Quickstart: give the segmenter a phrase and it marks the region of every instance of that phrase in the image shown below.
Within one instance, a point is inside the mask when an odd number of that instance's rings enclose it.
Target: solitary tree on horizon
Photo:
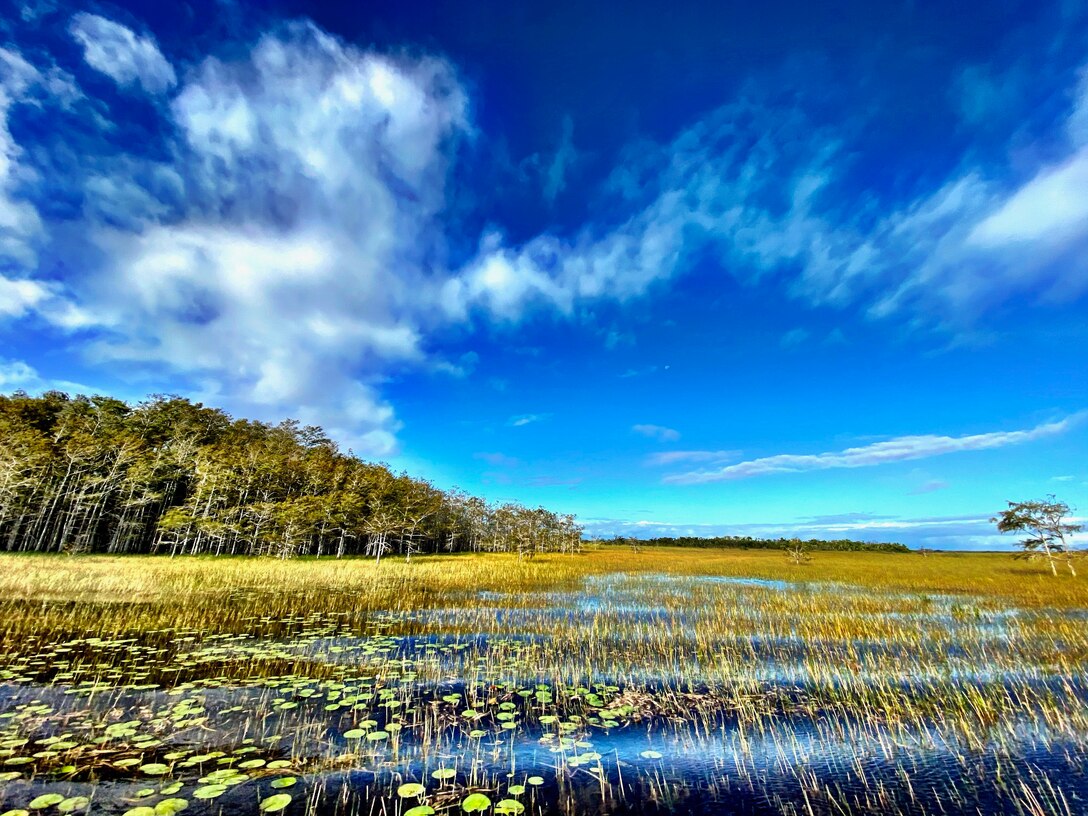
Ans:
[[[1027,533],[1027,537],[1017,543],[1023,552],[1017,557],[1031,559],[1044,558],[1056,577],[1058,562],[1065,563],[1071,574],[1076,576],[1073,560],[1075,553],[1067,537],[1082,531],[1083,526],[1065,521],[1070,511],[1068,504],[1057,500],[1053,494],[1045,499],[1019,502],[1007,502],[1010,507],[991,520],[1002,533],[1008,532]]]

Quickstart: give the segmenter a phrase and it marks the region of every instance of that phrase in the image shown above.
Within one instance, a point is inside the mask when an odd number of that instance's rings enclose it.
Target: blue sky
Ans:
[[[0,36],[0,388],[104,391],[135,400],[154,392],[180,393],[255,419],[295,417],[327,427],[344,446],[449,487],[576,513],[592,533],[829,535],[964,548],[1003,546],[986,520],[1010,500],[1054,494],[1084,510],[1088,497],[1088,11],[1081,2],[973,2],[696,4],[468,3],[77,4],[33,0],[6,5]]]

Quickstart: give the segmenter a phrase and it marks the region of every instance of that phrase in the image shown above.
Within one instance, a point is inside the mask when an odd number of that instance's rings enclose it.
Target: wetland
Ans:
[[[316,559],[0,556],[0,814],[100,813],[121,816],[233,813],[338,814],[523,813],[920,814],[997,813],[1074,816],[1088,811],[1088,592],[1083,579],[1043,574],[1039,567],[999,555],[820,553],[811,565],[790,565],[779,552],[633,552],[605,546],[586,553],[522,559],[503,554],[430,556],[410,562]]]

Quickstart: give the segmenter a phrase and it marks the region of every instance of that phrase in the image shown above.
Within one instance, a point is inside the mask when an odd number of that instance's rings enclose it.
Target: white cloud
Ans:
[[[95,393],[95,389],[81,384],[65,380],[55,380],[42,377],[37,370],[25,362],[16,360],[5,360],[0,357],[0,392],[9,392],[20,390],[30,393],[36,394],[51,390],[58,390],[74,393]]]
[[[661,442],[669,442],[678,440],[680,437],[680,433],[674,429],[662,426],[650,424],[635,424],[631,429],[633,432]]]
[[[787,349],[792,349],[802,344],[809,338],[810,334],[808,330],[799,327],[789,330],[780,337],[779,342],[780,347]]]
[[[508,419],[506,424],[510,427],[521,427],[547,419],[548,414],[524,414],[512,416]]]
[[[474,458],[481,460],[493,466],[500,467],[516,467],[520,465],[520,461],[513,457],[508,456],[500,452],[479,452],[474,454]]]
[[[0,317],[16,318],[22,316],[50,297],[50,291],[42,284],[34,281],[23,279],[10,279],[0,274]]]
[[[468,130],[465,97],[449,65],[432,57],[395,58],[353,48],[309,25],[293,24],[263,36],[249,52],[230,62],[211,57],[189,72],[168,110],[177,135],[172,162],[144,170],[150,181],[138,180],[129,156],[107,165],[88,185],[88,235],[101,265],[95,272],[66,280],[74,315],[100,332],[89,353],[97,360],[135,362],[154,377],[180,373],[209,399],[253,416],[291,415],[321,425],[361,454],[386,455],[394,449],[398,420],[377,389],[388,372],[425,362],[424,338],[445,318],[437,305],[443,281],[441,213],[449,160],[457,138]],[[120,222],[108,205],[123,194],[128,219]]]
[[[578,152],[573,144],[573,120],[568,116],[563,119],[563,128],[560,143],[552,160],[548,166],[545,175],[542,193],[546,201],[553,203],[558,195],[566,188],[569,169],[578,156]]]
[[[21,267],[32,267],[36,261],[36,246],[44,231],[36,207],[20,198],[18,188],[33,180],[35,175],[20,163],[22,151],[13,138],[8,125],[10,111],[17,104],[32,101],[34,90],[42,83],[42,75],[17,52],[0,47],[0,261],[7,261]],[[20,282],[9,282],[0,275],[0,314],[21,314],[27,305],[32,305],[29,294]]]
[[[601,297],[624,299],[643,294],[651,285],[683,274],[697,260],[716,256],[725,271],[748,283],[776,277],[793,296],[815,304],[862,306],[876,320],[899,315],[914,323],[960,330],[997,303],[1019,296],[1072,299],[1088,289],[1088,85],[1084,81],[1065,122],[1066,158],[1051,166],[1040,166],[1021,184],[1004,182],[967,160],[939,186],[889,208],[873,192],[861,191],[844,210],[836,196],[823,194],[849,169],[855,147],[851,127],[819,127],[799,110],[763,105],[755,91],[705,117],[666,144],[634,144],[615,170],[609,188],[635,213],[619,224],[591,224],[569,238],[542,234],[516,247],[498,235],[489,236],[457,285],[448,292],[447,307],[457,314],[478,305],[508,320],[536,303],[570,313],[579,303]]]
[[[153,94],[165,93],[176,85],[177,78],[173,67],[162,54],[152,36],[139,36],[126,26],[97,15],[82,12],[73,16],[68,31],[82,47],[84,58],[88,65],[113,79],[120,86],[138,84],[147,92]]]
[[[691,471],[668,476],[662,481],[678,484],[694,484],[751,478],[761,476],[831,469],[867,467],[888,463],[920,459],[964,451],[989,449],[1018,444],[1064,433],[1088,414],[1081,412],[1059,421],[1042,424],[1027,430],[996,432],[955,437],[932,435],[905,436],[845,450],[815,454],[782,454],[754,459],[712,470]]]
[[[10,113],[18,105],[40,105],[44,99],[68,105],[80,94],[70,76],[53,66],[42,70],[32,65],[18,51],[0,47],[0,265],[11,267],[12,274],[0,272],[0,318],[18,318],[51,302],[55,292],[51,285],[21,276],[36,267],[40,245],[45,240],[45,229],[36,207],[23,196],[24,189],[38,181],[38,174],[23,162],[23,150],[14,139],[9,126]]]
[[[1088,149],[1084,149],[1062,165],[1044,170],[1008,197],[999,207],[976,224],[967,237],[968,244],[988,249],[998,249],[1014,244],[1054,243],[1074,238],[1088,231]]]
[[[6,361],[0,360],[0,390],[8,391],[33,387],[39,380],[37,373],[33,368],[21,361]]]
[[[654,466],[667,466],[682,463],[718,463],[736,459],[740,455],[740,451],[734,450],[686,450],[684,451],[668,451],[651,454],[647,458],[647,464]]]

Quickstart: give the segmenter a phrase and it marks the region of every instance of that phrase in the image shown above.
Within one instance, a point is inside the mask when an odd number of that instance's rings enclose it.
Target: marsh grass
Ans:
[[[454,555],[375,563],[361,560],[0,556],[0,807],[50,815],[87,809],[133,816],[173,816],[172,809],[240,812],[425,814],[428,809],[506,813],[649,811],[817,813],[947,813],[983,811],[1069,816],[1085,809],[1088,732],[1088,579],[1053,577],[1036,566],[994,554],[819,553],[811,563],[795,566],[779,552],[600,549],[574,556]]]

